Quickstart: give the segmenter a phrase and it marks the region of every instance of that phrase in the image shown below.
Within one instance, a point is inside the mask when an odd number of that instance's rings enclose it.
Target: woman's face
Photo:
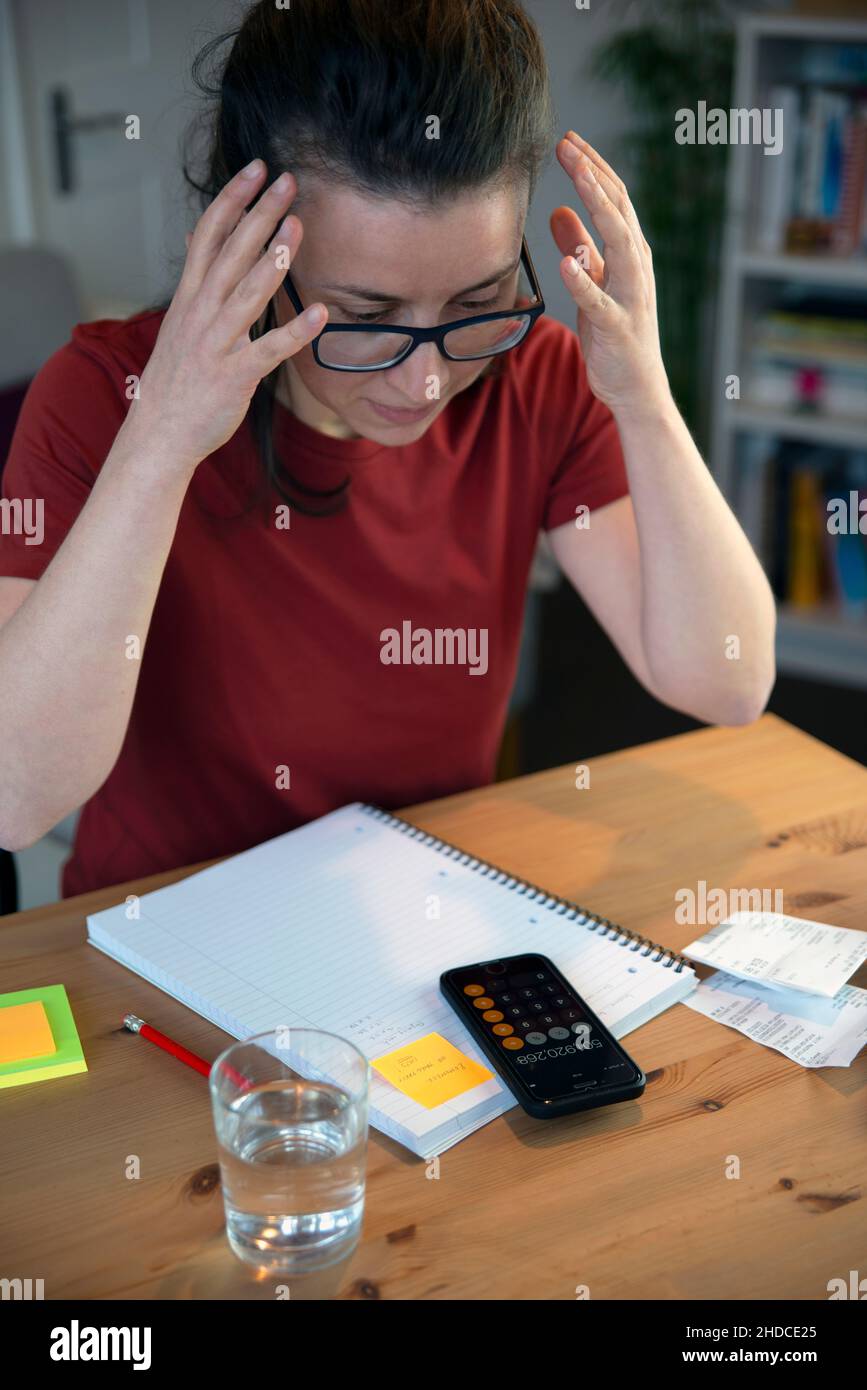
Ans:
[[[291,266],[292,280],[304,306],[320,300],[328,307],[330,324],[363,322],[426,327],[514,306],[527,197],[514,188],[463,195],[434,211],[421,211],[399,201],[374,199],[346,189],[330,189],[314,180],[306,184],[293,208],[304,224],[304,238]],[[291,406],[301,420],[328,433],[360,436],[389,446],[407,445],[420,438],[451,399],[475,381],[491,359],[454,362],[441,356],[435,344],[427,342],[396,367],[365,373],[338,372],[319,367],[309,346],[285,363]],[[275,300],[280,323],[295,316],[290,301],[282,288]]]

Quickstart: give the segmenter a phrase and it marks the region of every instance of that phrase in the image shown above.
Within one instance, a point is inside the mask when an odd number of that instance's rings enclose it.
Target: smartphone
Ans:
[[[645,1091],[646,1075],[548,958],[537,954],[525,954],[447,970],[440,977],[440,989],[482,1051],[526,1112],[537,1118],[549,1118],[636,1098]]]

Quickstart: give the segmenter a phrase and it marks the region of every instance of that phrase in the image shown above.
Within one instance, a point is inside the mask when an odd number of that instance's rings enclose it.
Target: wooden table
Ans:
[[[642,1100],[545,1123],[514,1109],[440,1156],[439,1171],[372,1131],[363,1242],[342,1269],[292,1284],[291,1298],[420,1299],[573,1299],[582,1284],[594,1299],[826,1299],[829,1278],[867,1269],[867,1051],[848,1069],[807,1070],[680,1004],[628,1037],[627,1046],[648,1073]],[[121,1029],[121,1013],[134,1010],[210,1059],[227,1043],[225,1034],[85,944],[85,914],[184,875],[183,870],[0,919],[3,991],[59,982],[67,986],[89,1067],[88,1073],[0,1093],[0,1239],[3,1275],[45,1279],[45,1298],[275,1298],[274,1282],[248,1273],[227,1247],[206,1082]],[[678,888],[782,888],[785,911],[863,929],[867,896],[867,771],[771,715],[744,729],[704,729],[591,761],[591,788],[577,791],[572,765],[414,808],[405,815],[426,829],[678,950],[701,931],[674,918]],[[141,1161],[140,1179],[125,1176],[132,1155]],[[740,1178],[727,1178],[733,1155],[740,1161]]]

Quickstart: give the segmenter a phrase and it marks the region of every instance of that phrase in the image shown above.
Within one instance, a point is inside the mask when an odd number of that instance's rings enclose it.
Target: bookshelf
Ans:
[[[797,302],[798,296],[835,300],[867,323],[867,242],[847,254],[819,249],[806,253],[764,247],[769,229],[759,221],[766,210],[768,165],[785,154],[766,156],[760,145],[734,144],[729,147],[726,223],[724,229],[711,417],[710,466],[723,493],[740,518],[770,573],[767,537],[776,530],[776,547],[783,548],[779,518],[767,514],[778,505],[768,478],[756,476],[773,468],[776,449],[805,446],[804,458],[831,457],[820,450],[867,452],[867,377],[852,376],[844,408],[826,399],[810,412],[755,392],[755,354],[770,315]],[[750,109],[772,106],[771,91],[786,86],[795,88],[809,111],[815,90],[867,91],[867,20],[753,13],[738,20],[733,107]],[[779,672],[867,689],[867,614],[823,595],[817,602],[795,604],[778,592],[777,660]],[[740,382],[739,399],[727,399],[724,383],[735,374]],[[852,58],[851,75],[833,70],[843,50]],[[744,490],[749,465],[755,491],[747,506]],[[799,153],[795,181],[807,176]]]

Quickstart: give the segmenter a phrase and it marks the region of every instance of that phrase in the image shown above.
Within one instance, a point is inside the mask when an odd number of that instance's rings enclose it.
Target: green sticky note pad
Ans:
[[[52,985],[0,995],[0,1010],[30,1003],[42,1003],[55,1045],[53,1053],[18,1059],[0,1064],[0,1088],[22,1085],[85,1071],[87,1066],[64,985]]]

